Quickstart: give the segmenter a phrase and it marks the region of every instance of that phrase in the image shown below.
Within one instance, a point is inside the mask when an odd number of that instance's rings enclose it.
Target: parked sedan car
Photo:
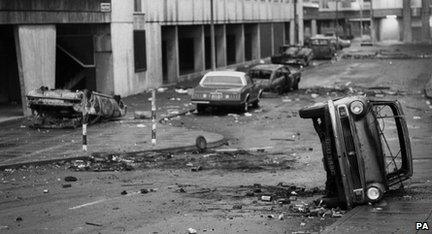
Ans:
[[[205,74],[193,92],[191,102],[197,105],[197,110],[199,113],[204,111],[207,106],[222,106],[226,107],[228,106],[239,107],[243,111],[247,112],[251,104],[254,107],[258,107],[259,101],[262,91],[262,89],[254,83],[252,79],[244,72],[232,71],[212,71]]]
[[[267,91],[275,91],[281,94],[292,89],[297,90],[301,77],[301,72],[295,68],[284,65],[278,64],[260,64],[251,68],[248,72],[249,75],[253,80],[262,90]]]
[[[271,62],[276,64],[297,65],[308,66],[313,57],[313,54],[311,49],[306,47],[290,45],[285,45],[280,47],[280,49],[279,54],[275,55],[271,57]]]

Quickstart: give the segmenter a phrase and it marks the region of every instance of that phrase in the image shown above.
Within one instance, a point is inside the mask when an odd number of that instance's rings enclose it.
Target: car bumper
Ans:
[[[236,106],[241,105],[245,102],[238,100],[192,100],[190,101],[194,104],[201,104],[215,106]]]

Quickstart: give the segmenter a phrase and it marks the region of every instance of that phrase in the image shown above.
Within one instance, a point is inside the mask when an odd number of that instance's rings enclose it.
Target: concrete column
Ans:
[[[403,3],[403,41],[408,43],[412,42],[412,35],[411,16],[411,0],[404,0]]]
[[[428,0],[422,0],[421,16],[422,24],[422,41],[425,42],[429,43],[431,42],[430,27],[429,21],[431,13],[430,8],[430,1]]]
[[[295,31],[295,22],[296,21],[292,20],[290,22],[290,44],[292,45],[296,44]]]
[[[298,27],[298,34],[297,32],[298,38],[298,44],[303,45],[304,43],[304,31],[303,14],[303,2],[304,1],[300,0],[297,3]]]
[[[113,62],[111,42],[111,36],[107,33],[97,34],[94,41],[95,45],[94,50],[95,65],[96,87],[96,91],[104,93],[114,95],[113,66]]]
[[[236,63],[241,63],[245,61],[245,41],[244,28],[243,24],[242,24],[235,26],[235,33],[236,55]]]
[[[224,25],[215,25],[215,33],[216,41],[215,39],[216,49],[216,66],[219,67],[224,67],[227,65],[226,48],[226,26]]]
[[[259,59],[260,57],[260,33],[258,24],[255,24],[251,26],[251,30],[252,42],[251,40],[252,48],[252,59]]]
[[[270,23],[271,33],[270,32],[271,47],[271,53],[274,54],[275,43],[274,42],[274,24],[272,23]]]
[[[202,25],[197,27],[196,31],[194,33],[194,60],[194,71],[196,72],[205,70],[205,37],[204,26]]]
[[[179,62],[178,41],[178,28],[177,26],[173,26],[171,27],[165,27],[163,33],[163,40],[166,41],[166,49],[167,69],[167,73],[168,83],[176,83],[179,76]]]
[[[133,38],[133,32],[134,28],[133,23],[133,17],[134,3],[132,0],[112,0],[111,4],[112,8],[111,21],[111,35],[113,63],[113,73],[114,93],[124,96],[134,94],[138,85],[135,81],[134,74],[134,61]]]
[[[317,24],[316,19],[312,19],[311,22],[311,33],[312,37],[315,36],[316,36],[317,32]]]
[[[30,115],[31,113],[27,106],[26,94],[31,90],[44,86],[51,88],[55,88],[55,76],[56,54],[56,29],[55,25],[17,25],[14,32],[17,55],[18,71],[21,89],[22,102],[24,115]]]

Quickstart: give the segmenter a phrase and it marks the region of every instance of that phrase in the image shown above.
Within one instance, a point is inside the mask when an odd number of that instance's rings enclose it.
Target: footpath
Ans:
[[[175,127],[157,122],[157,143],[154,147],[151,143],[151,120],[145,119],[134,119],[134,111],[150,111],[149,92],[137,95],[123,99],[129,109],[127,115],[118,120],[95,124],[88,127],[88,152],[83,152],[82,147],[82,129],[31,129],[25,125],[25,120],[21,120],[2,124],[0,135],[0,168],[10,167],[34,163],[38,164],[64,160],[83,159],[95,153],[103,153],[108,154],[141,152],[150,151],[184,151],[196,149],[196,138],[201,135],[206,139],[208,148],[222,145],[225,141],[223,135],[202,131]],[[193,108],[189,101],[189,96],[183,92],[177,93],[174,88],[157,93],[157,119],[169,117],[175,118],[178,114],[190,114]]]

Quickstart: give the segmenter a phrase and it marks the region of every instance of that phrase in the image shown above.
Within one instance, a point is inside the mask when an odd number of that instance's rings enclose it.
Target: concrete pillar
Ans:
[[[113,63],[111,41],[111,37],[109,33],[104,33],[95,35],[94,46],[95,69],[96,83],[96,91],[104,93],[113,95],[114,93],[113,67]]]
[[[165,54],[166,52],[167,66],[167,79],[168,83],[176,83],[179,76],[179,62],[178,39],[178,26],[168,26],[163,29],[163,39],[166,43],[166,49]]]
[[[245,61],[245,41],[244,28],[243,24],[239,24],[238,26],[237,24],[234,30],[235,30],[235,35],[236,53],[236,63],[241,63]]]
[[[422,26],[422,41],[425,42],[429,43],[431,42],[430,27],[429,21],[431,13],[430,8],[430,1],[428,0],[422,0],[421,16]]]
[[[312,19],[311,22],[311,33],[312,37],[317,35],[317,24],[316,19]]]
[[[296,21],[292,20],[290,22],[290,44],[292,45],[296,44],[295,31],[295,22]]]
[[[223,25],[215,25],[215,33],[216,41],[215,39],[216,49],[216,66],[219,67],[224,67],[227,65],[226,48],[226,27],[223,23]]]
[[[31,113],[27,106],[26,94],[31,90],[44,86],[51,88],[55,88],[55,77],[56,55],[56,29],[55,25],[17,25],[14,32],[17,55],[18,71],[21,89],[22,102],[24,115],[30,115]]]
[[[113,63],[113,73],[114,93],[124,96],[130,95],[135,93],[135,89],[137,85],[134,81],[134,61],[133,38],[133,14],[130,13],[134,11],[134,2],[131,0],[112,0],[111,3],[112,8],[111,21],[111,35]]]
[[[297,32],[298,38],[298,44],[303,45],[304,43],[304,31],[303,14],[303,0],[299,0],[297,3],[297,9],[298,27],[298,34]]]
[[[194,33],[194,71],[196,71],[196,72],[205,70],[205,36],[204,27],[205,26],[201,25],[200,26],[199,25]]]
[[[408,43],[412,42],[412,38],[411,13],[411,0],[407,0],[403,1],[403,41]]]
[[[274,24],[272,23],[270,23],[271,32],[270,34],[271,48],[271,52],[273,55],[275,50],[274,35]]]
[[[251,28],[252,42],[252,59],[257,59],[261,58],[261,51],[260,34],[260,28],[258,24],[254,24]]]

